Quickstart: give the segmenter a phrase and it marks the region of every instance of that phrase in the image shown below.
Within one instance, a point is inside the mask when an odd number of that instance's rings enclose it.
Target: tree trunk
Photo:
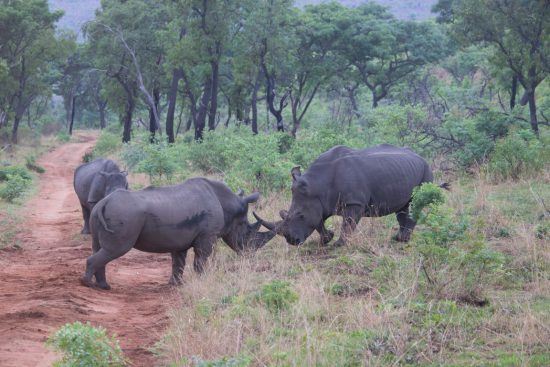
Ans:
[[[174,132],[174,118],[176,105],[177,101],[178,85],[181,78],[182,74],[180,69],[173,69],[172,78],[171,84],[168,97],[169,103],[166,120],[166,132],[168,140],[168,143],[175,143]]]
[[[532,90],[528,91],[528,99],[530,116],[530,120],[531,128],[536,135],[539,136],[539,132],[537,116],[536,103],[534,87]]]
[[[156,108],[157,114],[159,110],[160,94],[158,87],[153,90],[153,102],[154,106],[149,108],[149,125],[150,137],[150,141],[152,144],[155,140],[155,135],[157,128],[161,129],[160,128],[157,123],[154,108],[155,110]]]
[[[98,108],[100,119],[100,128],[102,129],[106,128],[106,105],[106,101],[105,103],[101,102],[98,103]]]
[[[72,97],[71,108],[71,114],[69,128],[69,135],[72,135],[73,127],[74,123],[74,119],[76,106],[76,96],[74,96]]]
[[[205,126],[208,107],[211,96],[211,85],[212,79],[209,75],[205,80],[203,90],[203,94],[201,98],[196,120],[195,123],[195,140],[200,141],[203,137],[203,131]]]
[[[20,114],[16,114],[13,125],[12,130],[11,140],[12,144],[17,144],[18,142],[18,129],[21,119],[22,116]]]
[[[210,105],[208,124],[209,131],[215,130],[216,126],[217,99],[218,92],[219,70],[219,66],[217,60],[211,63],[212,74]]]
[[[252,113],[251,128],[254,135],[258,135],[258,113],[257,106],[258,96],[258,92],[260,85],[260,79],[261,73],[262,72],[258,71],[255,82],[252,95],[251,106]]]
[[[517,75],[514,75],[512,79],[511,93],[510,98],[510,109],[512,110],[515,108],[516,102],[517,89],[518,83],[518,79]]]
[[[124,117],[123,122],[124,127],[123,132],[123,140],[122,138],[123,143],[127,143],[130,142],[131,138],[131,134],[132,120],[133,114],[135,107],[135,103],[133,99],[134,98],[128,98],[126,104],[126,108]]]

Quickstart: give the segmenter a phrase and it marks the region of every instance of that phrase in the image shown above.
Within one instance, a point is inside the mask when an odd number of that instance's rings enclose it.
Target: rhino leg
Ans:
[[[172,261],[172,274],[168,284],[172,285],[178,285],[182,283],[182,275],[184,270],[185,262],[187,254],[187,250],[183,250],[185,251],[175,252],[171,253]]]
[[[94,287],[96,286],[103,289],[110,289],[109,285],[106,283],[105,279],[101,279],[104,274],[104,268],[106,264],[114,259],[119,256],[114,257],[104,249],[100,249],[99,251],[89,257],[86,262],[86,268],[84,276],[81,279],[81,283],[86,286],[90,287]],[[92,282],[92,276],[96,275],[96,280],[100,281],[102,280],[105,282],[95,284],[95,286]],[[99,279],[97,279],[97,276],[99,270]],[[103,267],[103,272],[101,270]]]
[[[89,224],[89,220],[91,211],[86,207],[82,205],[81,205],[84,223],[83,228],[81,231],[81,234],[90,234]]]
[[[194,252],[195,256],[194,261],[194,270],[201,275],[204,271],[204,267],[208,258],[212,252],[214,244],[216,240],[216,236],[206,236],[195,239],[193,247],[194,247]]]
[[[409,204],[408,204],[396,213],[397,220],[400,227],[398,233],[394,237],[395,240],[401,242],[409,242],[410,238],[416,223],[409,215]]]
[[[334,236],[334,232],[326,228],[323,220],[323,222],[320,227],[316,229],[319,234],[320,238],[320,243],[322,246],[326,245],[332,240]]]
[[[102,266],[96,270],[94,274],[96,279],[96,284],[99,288],[104,289],[109,291],[110,287],[106,280],[105,266]],[[94,238],[92,242],[92,247],[94,255],[96,253],[101,249],[99,241],[97,238]]]
[[[363,207],[359,205],[349,205],[344,208],[342,215],[343,219],[340,237],[334,244],[337,248],[346,244],[350,236],[355,229],[364,212]]]

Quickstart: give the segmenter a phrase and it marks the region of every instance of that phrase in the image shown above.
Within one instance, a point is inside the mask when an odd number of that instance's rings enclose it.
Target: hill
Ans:
[[[61,9],[66,13],[59,23],[60,28],[66,28],[79,32],[84,23],[94,18],[94,12],[100,5],[100,0],[49,0],[51,7],[56,10]],[[374,1],[390,8],[395,16],[402,19],[425,19],[431,17],[431,8],[438,0],[374,0]],[[296,0],[296,6],[303,6],[309,4],[318,4],[325,0]],[[364,2],[364,0],[340,0],[341,3],[347,6],[356,6]]]

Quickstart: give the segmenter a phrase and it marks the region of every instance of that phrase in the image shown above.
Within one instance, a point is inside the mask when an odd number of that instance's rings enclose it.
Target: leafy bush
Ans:
[[[445,198],[440,187],[432,183],[425,183],[418,187],[413,190],[411,210],[411,214],[414,221],[419,221],[423,215],[422,210],[432,205],[439,205],[445,203]]]
[[[63,129],[59,131],[58,132],[56,135],[56,139],[61,142],[66,142],[70,141],[70,135]]]
[[[120,139],[119,135],[114,134],[104,130],[101,134],[93,150],[93,154],[96,158],[100,157],[104,157],[107,155],[116,151],[120,144]]]
[[[15,176],[19,176],[27,180],[31,180],[33,178],[32,177],[29,171],[25,168],[21,166],[8,166],[4,167],[0,167],[0,182],[8,180],[8,176],[10,175]]]
[[[292,304],[298,300],[298,295],[291,287],[290,283],[286,281],[274,280],[269,283],[263,285],[259,294],[258,299],[265,305],[268,310],[275,313],[283,310],[287,310]]]
[[[5,182],[0,187],[0,197],[8,202],[12,202],[23,195],[29,188],[32,182],[32,177],[30,173],[26,168],[19,166],[9,166],[0,168],[0,182]]]
[[[146,144],[143,151],[144,155],[144,159],[141,160],[137,166],[137,171],[139,172],[148,174],[152,183],[158,184],[162,183],[164,178],[170,183],[174,174],[174,173],[178,167],[174,161],[174,156],[172,153],[172,149],[165,143]]]
[[[511,179],[516,180],[524,176],[530,175],[541,171],[550,157],[547,146],[546,149],[538,138],[529,130],[519,130],[513,132],[506,137],[498,141],[492,154],[488,166],[489,174],[495,179]]]
[[[28,156],[25,158],[26,162],[26,168],[32,171],[34,171],[40,174],[44,173],[45,171],[45,169],[36,163],[36,157],[33,155],[29,156]]]
[[[194,356],[193,361],[195,367],[248,367],[252,362],[250,358],[246,357],[223,358],[218,360],[212,361],[206,361]]]
[[[493,277],[497,275],[504,261],[502,254],[488,248],[483,238],[472,229],[466,217],[456,217],[450,208],[443,206],[443,197],[437,194],[433,186],[429,185],[424,185],[417,189],[413,199],[413,207],[422,228],[414,233],[413,240],[416,252],[420,259],[425,281],[420,287],[426,294],[438,298],[446,298],[457,299],[483,306],[486,302],[483,296],[483,291]],[[422,209],[422,204],[428,204]]]
[[[105,329],[92,327],[89,323],[73,322],[75,323],[64,325],[47,340],[47,345],[59,352],[63,354],[62,359],[54,364],[55,367],[74,367],[78,366],[87,367],[114,367],[126,365],[126,361],[117,340],[113,337],[108,336]]]
[[[0,198],[12,203],[13,201],[23,195],[28,189],[30,187],[31,181],[24,178],[18,175],[8,175],[8,179],[0,188]]]

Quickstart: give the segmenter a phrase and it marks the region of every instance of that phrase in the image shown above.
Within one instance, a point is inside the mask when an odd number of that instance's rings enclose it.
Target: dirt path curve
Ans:
[[[91,252],[90,237],[79,235],[82,223],[80,208],[72,186],[74,168],[80,164],[82,155],[93,146],[97,135],[87,132],[80,132],[76,134],[77,142],[65,144],[43,156],[39,162],[47,171],[40,177],[39,192],[25,207],[25,219],[22,224],[23,231],[19,238],[22,250],[0,251],[0,367],[50,366],[56,356],[43,345],[46,337],[65,322],[89,321],[94,325],[100,325],[117,334],[125,353],[136,366],[155,366],[155,359],[150,349],[159,338],[166,323],[166,304],[173,299],[172,290],[166,285],[171,266],[168,256],[146,254],[134,251],[107,266],[107,275],[113,288],[110,292],[86,288],[80,285],[79,278],[83,272],[86,258]]]

